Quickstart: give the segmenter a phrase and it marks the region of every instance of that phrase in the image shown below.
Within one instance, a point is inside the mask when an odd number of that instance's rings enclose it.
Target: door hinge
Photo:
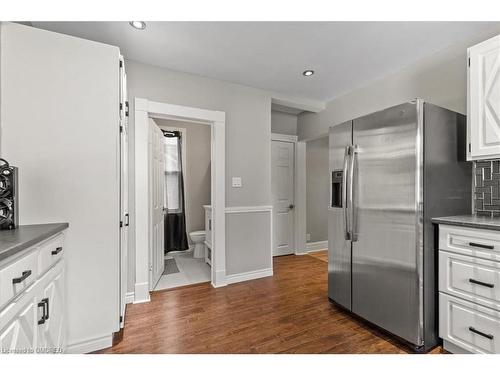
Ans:
[[[471,61],[469,56],[468,61],[468,65],[470,68],[470,63]]]
[[[120,323],[124,322],[123,321],[123,316],[120,316]]]
[[[123,108],[123,103],[120,102],[119,105],[119,109],[122,110]]]
[[[126,106],[125,116],[127,116],[128,118],[129,114],[129,102],[127,101],[125,101],[125,108]]]
[[[121,59],[119,62],[119,67],[122,68],[123,66],[123,62]]]
[[[119,128],[120,132],[121,134],[123,131],[123,127],[121,124]]]
[[[119,225],[121,229],[123,226],[123,221],[120,221]]]
[[[468,144],[469,154],[471,151],[471,143]]]
[[[149,271],[152,271],[153,270],[153,266],[151,264],[149,267]]]

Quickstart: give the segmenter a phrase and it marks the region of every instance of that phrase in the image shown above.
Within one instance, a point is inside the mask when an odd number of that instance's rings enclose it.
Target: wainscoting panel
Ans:
[[[226,271],[228,283],[235,282],[268,276],[272,275],[272,206],[253,206],[249,207],[226,207]]]

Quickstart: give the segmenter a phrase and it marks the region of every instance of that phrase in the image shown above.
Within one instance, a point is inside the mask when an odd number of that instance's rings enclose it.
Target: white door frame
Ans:
[[[305,199],[306,195],[305,146],[305,142],[298,142],[298,136],[274,133],[271,133],[271,141],[277,141],[293,143],[294,145],[294,200],[295,208],[293,213],[294,217],[294,232],[295,246],[294,253],[298,255],[307,253],[306,246],[306,203]],[[272,245],[272,254],[274,250],[274,242]],[[272,227],[274,230],[274,225]]]
[[[211,275],[211,282],[214,287],[219,287],[227,285],[226,279],[225,226],[225,112],[215,111],[151,101],[143,98],[135,98],[135,228],[136,232],[135,279],[135,298],[134,303],[148,302],[150,298],[149,291],[149,274],[150,270],[149,249],[150,245],[149,230],[149,204],[148,193],[149,189],[148,162],[148,117],[177,120],[211,125],[211,158],[212,162],[211,171],[211,188],[212,220],[213,225],[212,236],[213,245]]]

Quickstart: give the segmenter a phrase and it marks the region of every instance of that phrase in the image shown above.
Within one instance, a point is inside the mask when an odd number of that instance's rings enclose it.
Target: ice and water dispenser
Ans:
[[[344,171],[341,170],[337,171],[332,171],[331,180],[332,187],[331,188],[331,207],[342,207],[342,192],[343,176],[343,172]]]

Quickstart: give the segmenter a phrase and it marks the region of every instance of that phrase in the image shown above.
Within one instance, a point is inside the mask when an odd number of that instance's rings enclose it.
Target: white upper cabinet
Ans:
[[[500,34],[468,49],[468,115],[467,119],[468,123],[468,160],[476,160],[500,158]]]

